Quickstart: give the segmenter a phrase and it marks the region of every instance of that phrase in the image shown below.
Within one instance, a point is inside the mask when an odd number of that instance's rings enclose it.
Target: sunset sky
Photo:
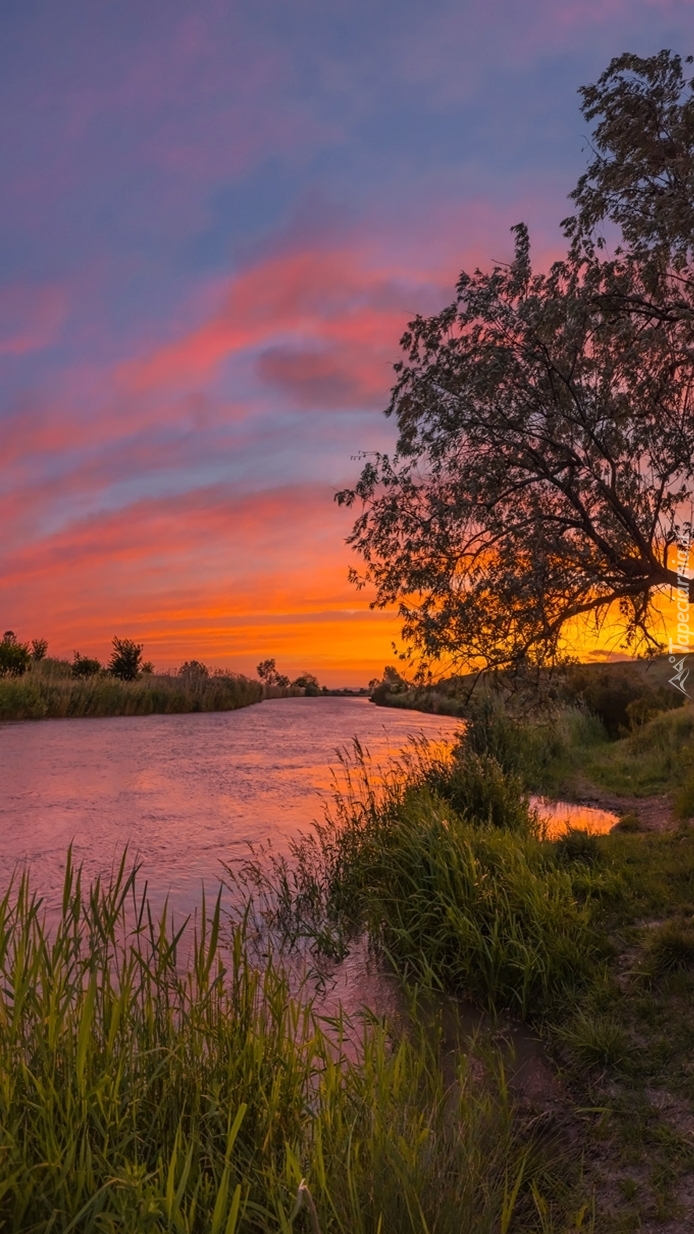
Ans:
[[[251,673],[259,659],[274,654],[282,671],[312,670],[327,684],[363,684],[391,659],[398,623],[390,613],[374,613],[347,581],[349,514],[336,508],[332,493],[357,475],[357,451],[392,447],[395,427],[382,416],[400,335],[409,317],[448,302],[460,269],[509,257],[511,224],[526,220],[540,266],[559,251],[566,197],[584,166],[586,136],[575,93],[620,52],[694,51],[694,0],[195,0],[69,0],[23,0],[0,10],[0,628],[49,639],[50,653],[107,655],[112,634],[136,637],[159,669],[193,658]]]

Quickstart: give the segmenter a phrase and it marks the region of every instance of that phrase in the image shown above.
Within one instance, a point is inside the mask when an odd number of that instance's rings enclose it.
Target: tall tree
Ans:
[[[404,351],[387,414],[395,416],[399,430],[396,454],[370,456],[355,487],[336,495],[344,505],[362,505],[349,541],[364,559],[365,569],[353,581],[376,585],[375,607],[398,604],[405,640],[424,661],[446,656],[459,663],[492,666],[556,663],[568,622],[592,614],[598,622],[608,610],[619,614],[627,646],[654,648],[659,633],[652,600],[659,589],[679,584],[674,548],[691,513],[694,472],[694,284],[691,279],[694,143],[692,84],[684,82],[679,58],[663,53],[644,62],[627,56],[613,62],[596,86],[584,89],[584,111],[595,127],[596,157],[574,193],[579,213],[565,223],[572,249],[548,274],[532,273],[527,229],[519,224],[512,266],[461,275],[455,300],[443,313],[411,322],[401,342]],[[677,137],[671,146],[661,140],[650,179],[643,171],[664,114]],[[636,92],[651,123],[631,124],[630,99]],[[620,232],[613,253],[599,231],[606,219]]]

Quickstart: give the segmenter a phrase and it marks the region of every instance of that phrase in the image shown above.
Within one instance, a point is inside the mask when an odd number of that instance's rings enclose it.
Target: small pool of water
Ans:
[[[618,816],[612,812],[595,807],[574,803],[552,800],[539,796],[532,796],[529,802],[545,825],[547,838],[555,841],[569,829],[580,829],[597,835],[609,833],[618,821]]]

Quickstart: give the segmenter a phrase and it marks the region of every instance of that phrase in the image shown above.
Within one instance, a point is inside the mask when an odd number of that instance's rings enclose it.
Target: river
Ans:
[[[27,722],[0,725],[0,887],[5,887],[16,865],[30,862],[33,886],[52,904],[58,900],[69,843],[89,879],[111,868],[126,846],[139,859],[155,905],[169,895],[172,908],[186,913],[199,903],[202,884],[214,892],[222,872],[221,862],[242,854],[250,843],[271,841],[281,851],[296,834],[322,815],[339,749],[349,748],[357,736],[377,764],[384,764],[407,746],[410,733],[437,740],[451,738],[461,725],[445,717],[375,707],[364,698],[280,698],[232,712]]]

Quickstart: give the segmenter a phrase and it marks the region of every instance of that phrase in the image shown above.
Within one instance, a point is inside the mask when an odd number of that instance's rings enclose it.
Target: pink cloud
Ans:
[[[392,357],[409,308],[423,292],[429,300],[432,288],[415,275],[406,280],[387,268],[373,268],[357,248],[327,251],[305,249],[270,257],[232,279],[220,310],[205,323],[138,360],[124,364],[119,371],[125,389],[139,392],[205,382],[213,377],[224,362],[242,351],[260,349],[259,370],[264,378],[296,390],[307,389],[314,404],[320,386],[331,405],[336,403],[336,391],[327,390],[331,372],[344,392],[382,392],[389,382],[384,347]]]

